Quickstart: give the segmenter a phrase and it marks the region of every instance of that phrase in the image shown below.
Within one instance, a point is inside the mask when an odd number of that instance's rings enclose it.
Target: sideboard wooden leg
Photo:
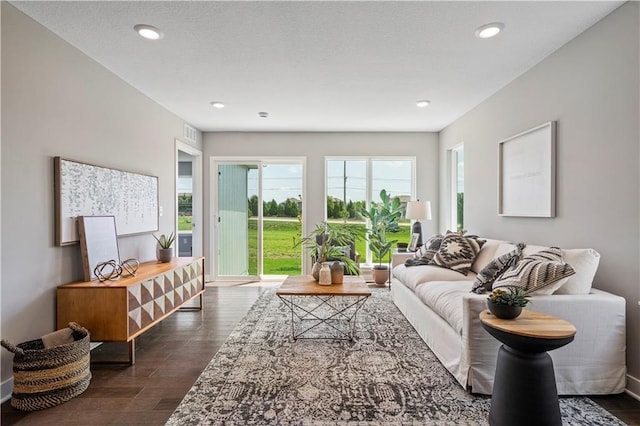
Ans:
[[[130,365],[134,365],[135,363],[135,338],[128,342],[129,359],[129,363]]]

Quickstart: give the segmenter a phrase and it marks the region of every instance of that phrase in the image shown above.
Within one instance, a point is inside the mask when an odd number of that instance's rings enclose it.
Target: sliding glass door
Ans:
[[[220,159],[213,162],[213,168],[217,173],[217,180],[213,188],[216,200],[214,222],[215,280],[236,280],[247,281],[280,277],[287,275],[300,275],[302,268],[301,249],[293,244],[301,238],[302,231],[303,191],[303,161],[298,159],[284,159],[237,161]]]

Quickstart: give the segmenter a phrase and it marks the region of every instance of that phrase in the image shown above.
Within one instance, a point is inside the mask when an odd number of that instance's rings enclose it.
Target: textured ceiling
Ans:
[[[313,2],[309,1],[211,2],[164,1],[159,2],[11,2],[12,4],[163,106],[202,131],[439,131],[622,4],[618,1],[588,2],[577,1],[431,2]],[[481,40],[473,36],[476,27],[496,20],[505,23],[505,30],[494,39]],[[132,29],[138,23],[154,25],[164,31],[164,38],[154,42],[143,40]],[[227,107],[218,111],[209,105],[214,99],[225,102]],[[431,99],[429,108],[416,108],[415,100]],[[258,118],[259,111],[269,112],[269,119]]]

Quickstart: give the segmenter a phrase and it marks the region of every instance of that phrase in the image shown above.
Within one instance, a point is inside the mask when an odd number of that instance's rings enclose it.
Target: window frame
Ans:
[[[416,168],[417,157],[413,156],[325,156],[324,175],[324,187],[323,214],[324,220],[328,221],[327,213],[328,183],[328,169],[329,161],[366,161],[365,192],[365,201],[367,208],[371,205],[372,199],[372,187],[373,179],[372,172],[373,168],[372,166],[374,161],[409,161],[411,165],[411,191],[410,196],[412,200],[416,199],[417,188],[416,187]],[[364,257],[365,262],[360,264],[364,266],[369,266],[373,265],[373,257],[367,243],[366,246],[366,254]]]
[[[449,180],[450,184],[449,199],[449,203],[450,213],[449,218],[450,224],[449,229],[456,231],[458,230],[457,206],[458,182],[458,155],[460,151],[464,154],[464,143],[461,143],[449,149]],[[464,156],[463,158],[463,183],[464,181]],[[464,217],[464,203],[463,205],[463,219]],[[464,194],[464,183],[462,192]],[[464,227],[464,219],[462,225]]]

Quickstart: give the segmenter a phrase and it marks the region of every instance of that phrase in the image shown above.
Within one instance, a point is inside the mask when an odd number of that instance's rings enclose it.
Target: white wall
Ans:
[[[2,336],[15,344],[36,338],[55,329],[56,286],[83,278],[79,246],[54,247],[53,172],[53,157],[57,155],[93,164],[159,176],[159,204],[164,207],[164,215],[160,219],[160,231],[165,232],[174,230],[175,200],[175,138],[183,135],[183,121],[131,87],[98,64],[17,10],[6,2],[2,2],[2,130],[1,205],[2,248],[1,270]],[[120,255],[123,259],[133,257],[142,261],[155,259],[155,243],[151,235],[119,238]],[[4,383],[11,377],[11,354],[2,350],[1,378]]]
[[[567,248],[592,247],[601,253],[601,263],[593,286],[625,297],[627,301],[627,364],[631,377],[627,388],[640,395],[640,336],[640,273],[638,265],[640,236],[639,195],[639,35],[639,14],[637,2],[629,2],[561,48],[549,57],[445,129],[440,134],[440,162],[444,164],[447,150],[463,141],[465,146],[465,228],[480,235],[544,245],[556,245]],[[497,213],[497,154],[499,141],[527,129],[550,120],[557,120],[557,215],[554,219],[499,217]],[[440,173],[441,194],[446,194],[446,174],[443,167]],[[449,212],[445,204],[441,203],[441,217],[448,217]]]
[[[209,169],[210,157],[239,156],[269,157],[285,156],[306,157],[307,194],[307,219],[304,224],[308,233],[316,223],[324,220],[324,178],[325,156],[381,156],[388,155],[416,157],[416,169],[417,197],[424,200],[431,200],[434,211],[433,221],[423,221],[424,232],[428,234],[435,230],[437,222],[438,176],[438,135],[434,133],[293,133],[203,133],[205,174],[204,192],[205,218],[211,217],[210,207],[211,193],[211,174]],[[211,232],[209,221],[205,220],[205,256],[207,260],[207,272],[211,273],[211,261],[210,244]]]

